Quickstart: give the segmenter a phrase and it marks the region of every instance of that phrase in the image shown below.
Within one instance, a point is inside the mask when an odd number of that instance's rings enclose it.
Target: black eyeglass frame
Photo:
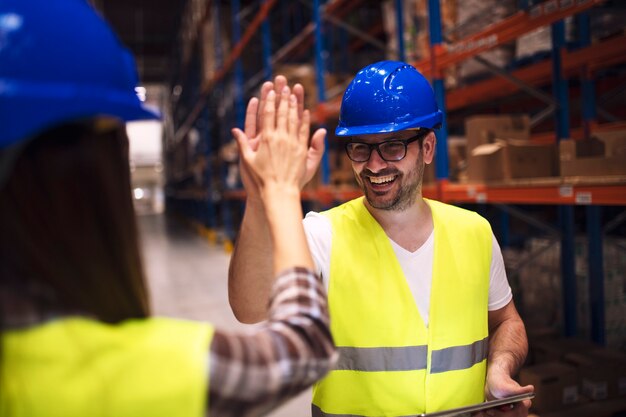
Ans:
[[[418,131],[420,133],[406,139],[395,139],[374,143],[369,143],[358,141],[350,141],[345,144],[344,148],[350,160],[360,163],[370,161],[372,150],[376,150],[380,157],[387,162],[398,162],[406,157],[407,149],[408,144],[424,138],[432,131],[428,129]],[[384,157],[380,149],[380,146],[392,142],[404,144],[404,152],[401,158],[397,159],[388,159]],[[367,159],[361,160],[355,160],[350,154],[349,148],[353,144],[368,145],[369,151]]]

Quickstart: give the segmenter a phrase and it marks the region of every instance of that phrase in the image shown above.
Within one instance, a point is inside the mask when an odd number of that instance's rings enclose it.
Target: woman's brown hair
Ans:
[[[122,125],[102,131],[93,123],[81,123],[62,126],[48,131],[28,143],[17,160],[8,180],[0,190],[0,286],[21,292],[31,292],[32,301],[37,309],[49,308],[61,314],[68,312],[89,315],[106,322],[114,323],[129,318],[145,317],[149,314],[148,297],[140,255],[136,222],[132,203],[128,159],[128,139]]]

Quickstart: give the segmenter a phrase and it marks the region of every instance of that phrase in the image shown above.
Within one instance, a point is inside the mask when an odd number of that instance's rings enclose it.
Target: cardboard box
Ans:
[[[549,177],[557,175],[556,152],[555,144],[536,144],[525,141],[513,140],[497,140],[493,143],[488,143],[477,146],[471,152],[471,156],[468,161],[468,177],[470,181],[486,182],[507,180],[523,178]]]
[[[497,181],[504,181],[521,178],[548,177],[557,175],[556,149],[554,145],[547,144],[536,144],[529,142],[530,130],[530,122],[528,115],[484,115],[467,118],[465,124],[467,143],[467,176],[470,181],[482,182]]]
[[[330,175],[330,184],[336,186],[357,187],[357,184],[351,162],[347,155],[343,150],[333,150],[328,151]]]
[[[532,408],[537,411],[544,412],[556,410],[579,403],[579,393],[578,389],[579,381],[575,368],[565,364],[556,361],[524,368],[520,372],[520,384],[523,385],[533,384],[536,396],[532,401]]]
[[[626,135],[626,131],[596,133],[590,139],[577,141],[573,140],[563,140],[559,143],[560,157],[560,170],[562,176],[596,176],[619,175],[626,175]]]
[[[607,370],[608,374],[608,398],[626,397],[626,354],[621,352],[603,348],[601,348],[589,351],[589,356],[594,359],[595,363],[600,367]]]
[[[594,132],[591,137],[601,140],[605,145],[605,155],[612,157],[619,157],[626,158],[626,130],[614,130],[616,131]]]
[[[567,353],[563,359],[564,362],[576,368],[581,381],[581,393],[590,399],[596,401],[609,399],[609,385],[613,378],[612,370],[606,366],[598,359],[584,353]]]
[[[464,137],[452,136],[447,139],[448,157],[448,180],[454,182],[467,182],[467,164],[466,141]],[[436,158],[433,158],[433,161],[429,164],[425,165],[422,184],[432,184],[436,183]]]
[[[585,404],[579,404],[574,407],[570,407],[566,409],[548,413],[541,413],[538,417],[620,417],[624,416],[623,412],[626,411],[626,400],[619,399],[610,400],[597,402],[592,402]]]
[[[592,403],[585,407],[588,412],[585,414],[588,416],[599,417],[623,417],[626,412],[626,400],[620,399],[607,400],[609,401],[596,402]],[[570,417],[578,417],[576,416],[567,416]]]
[[[457,181],[461,182],[467,179],[467,141],[465,137],[449,136],[447,141],[449,162],[449,181]]]
[[[352,164],[343,147],[330,147],[326,150],[328,157],[329,179],[329,185],[340,187],[358,187],[354,173],[352,169]],[[318,170],[318,181],[310,186],[311,189],[315,187],[323,185],[321,173],[322,169],[321,164]]]
[[[475,147],[484,144],[496,142],[496,139],[507,140],[511,139],[524,140],[528,140],[530,135],[530,123],[528,115],[519,116],[515,115],[483,115],[481,116],[475,116],[467,118],[465,122],[465,127],[467,142],[467,152],[471,153]]]
[[[284,75],[287,79],[290,86],[300,83],[304,87],[305,97],[305,108],[314,111],[318,103],[318,94],[317,81],[315,67],[309,64],[283,64],[275,67],[273,71],[275,75]],[[331,99],[336,94],[343,94],[347,85],[348,80],[351,80],[353,76],[343,74],[329,73],[325,73],[324,78],[327,100]]]
[[[530,348],[536,364],[544,363],[563,360],[568,353],[582,353],[592,351],[600,348],[601,346],[587,340],[572,338],[560,338],[558,339],[549,339],[533,341]]]

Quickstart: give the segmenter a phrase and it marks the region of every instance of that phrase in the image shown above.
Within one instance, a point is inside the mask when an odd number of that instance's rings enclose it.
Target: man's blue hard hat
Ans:
[[[135,92],[138,80],[134,59],[105,22],[84,0],[0,0],[0,149],[20,142],[54,126],[74,120],[102,116],[112,116],[125,121],[160,118],[157,113],[144,107]]]
[[[404,62],[392,61],[382,61],[370,65],[360,70],[345,91],[341,106],[339,124],[335,131],[337,136],[345,136],[393,132],[409,129],[421,128],[434,129],[441,127],[443,116],[437,105],[433,90],[426,78],[412,66]]]

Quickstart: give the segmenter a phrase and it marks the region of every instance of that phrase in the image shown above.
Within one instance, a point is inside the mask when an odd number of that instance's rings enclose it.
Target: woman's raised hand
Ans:
[[[253,97],[249,102],[247,107],[243,135],[239,138],[235,137],[238,141],[243,140],[255,151],[258,147],[265,120],[264,114],[269,94],[273,90],[278,96],[273,101],[277,111],[280,104],[283,90],[288,84],[287,78],[279,74],[273,82],[267,81],[262,85],[259,98]],[[317,170],[324,151],[324,140],[326,133],[326,129],[317,129],[307,143],[307,151],[305,175],[301,179],[300,188],[310,181]],[[296,96],[298,124],[300,127],[304,116],[304,90],[301,84],[295,84],[291,93]],[[240,163],[240,171],[243,184],[249,198],[255,198],[257,190],[244,163]],[[234,129],[233,134],[237,131],[242,132],[238,129]],[[310,124],[310,115],[307,123]]]
[[[310,114],[308,110],[303,110],[300,121],[297,96],[293,94],[287,85],[283,85],[278,98],[274,89],[268,91],[262,103],[263,107],[259,109],[260,121],[254,126],[260,126],[260,130],[256,134],[255,141],[239,129],[233,128],[232,132],[238,144],[243,168],[248,176],[247,192],[250,186],[262,195],[265,190],[278,188],[286,190],[294,187],[299,191],[305,179],[307,172],[306,160],[309,148],[308,143],[310,124]],[[251,133],[251,129],[247,124],[246,129]]]

